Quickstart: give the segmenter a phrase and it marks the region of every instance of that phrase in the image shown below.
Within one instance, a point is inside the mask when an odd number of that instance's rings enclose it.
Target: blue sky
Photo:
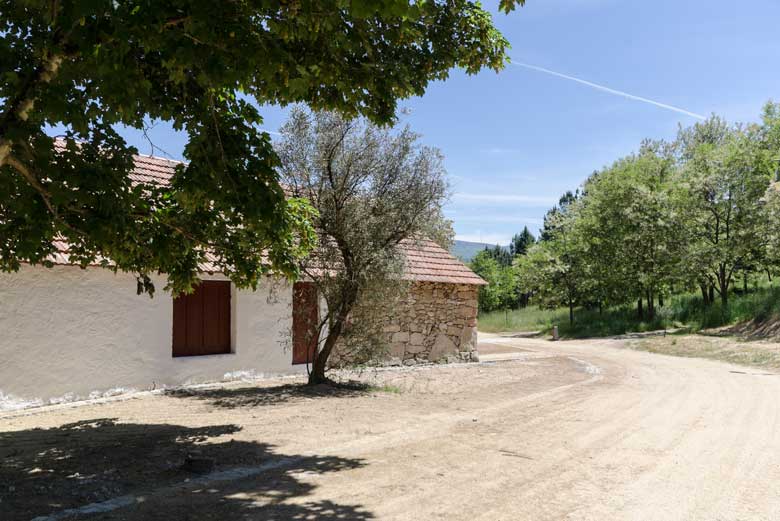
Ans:
[[[401,102],[409,112],[400,118],[422,136],[425,144],[439,147],[445,154],[453,194],[445,209],[460,239],[504,244],[526,225],[536,233],[545,212],[565,190],[576,188],[591,172],[636,149],[642,138],[674,138],[679,124],[690,125],[697,120],[692,116],[596,89],[561,77],[511,64],[499,75],[489,71],[471,77],[454,70],[448,81],[433,84],[423,97]],[[633,0],[527,0],[527,5],[508,15],[494,14],[496,24],[512,44],[512,59],[699,114],[717,113],[732,121],[757,121],[762,105],[770,98],[780,99],[780,3],[775,0],[659,0],[652,2]],[[180,157],[184,139],[162,125],[151,131],[154,142],[175,158]],[[276,131],[285,119],[286,110],[270,107],[263,111],[266,130]],[[149,153],[149,145],[139,134],[128,132],[126,138],[143,153]],[[483,0],[483,4],[495,9],[499,0]]]

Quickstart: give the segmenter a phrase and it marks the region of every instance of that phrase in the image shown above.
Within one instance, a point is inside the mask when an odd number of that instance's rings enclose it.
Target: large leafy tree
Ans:
[[[579,235],[588,238],[586,253],[593,277],[597,300],[618,304],[633,298],[639,299],[646,298],[649,318],[654,318],[656,298],[671,287],[678,276],[684,245],[670,187],[674,186],[675,176],[674,161],[665,143],[646,141],[642,146],[639,153],[622,159],[590,178],[586,184],[576,227]]]
[[[500,69],[505,62],[507,43],[478,3],[465,0],[427,1],[388,0],[384,2],[335,0],[288,2],[261,0],[218,3],[201,0],[155,1],[0,0],[0,270],[17,270],[21,262],[45,263],[59,239],[69,243],[72,261],[84,265],[108,258],[115,269],[137,273],[141,289],[152,290],[149,273],[166,272],[173,290],[188,289],[197,278],[197,266],[207,255],[240,286],[253,286],[269,267],[294,277],[298,260],[311,245],[310,210],[299,200],[286,201],[277,179],[278,160],[268,136],[258,128],[262,121],[257,106],[268,103],[304,102],[316,109],[334,109],[351,116],[361,114],[380,124],[393,121],[397,99],[422,94],[431,80],[443,80],[454,66],[473,74],[484,67]],[[142,130],[151,120],[164,120],[190,137],[183,153],[189,163],[180,165],[170,185],[132,184],[128,178],[134,152],[116,132],[118,124]],[[53,128],[64,137],[59,152],[46,132]],[[502,0],[499,6],[507,12],[523,1]]]
[[[678,185],[684,224],[688,242],[687,263],[689,271],[706,280],[718,293],[723,303],[727,303],[730,288],[736,272],[763,262],[768,243],[766,205],[765,195],[770,184],[773,167],[768,151],[762,144],[762,133],[760,127],[731,127],[720,140],[698,139],[684,143],[688,159],[682,170],[682,182]],[[713,125],[702,125],[694,129],[694,134],[708,130]]]
[[[765,105],[763,114],[762,137],[763,146],[767,153],[773,169],[772,176],[773,181],[765,196],[767,215],[768,219],[766,229],[767,243],[767,249],[764,267],[770,274],[780,266],[780,103],[769,102]]]

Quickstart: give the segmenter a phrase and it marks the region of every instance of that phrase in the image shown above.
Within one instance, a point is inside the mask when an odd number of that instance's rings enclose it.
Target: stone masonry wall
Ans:
[[[478,286],[461,284],[417,282],[412,287],[406,301],[397,307],[393,315],[388,317],[384,329],[390,348],[390,364],[412,365],[417,363],[438,362],[478,361],[477,346],[477,296]]]

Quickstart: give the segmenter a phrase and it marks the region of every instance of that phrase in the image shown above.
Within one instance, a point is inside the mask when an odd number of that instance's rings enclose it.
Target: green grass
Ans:
[[[378,392],[394,394],[402,394],[403,392],[402,388],[396,385],[388,384],[382,384],[380,385],[371,385],[369,388],[371,391]]]
[[[656,318],[651,321],[638,319],[635,306],[622,306],[606,309],[600,314],[598,310],[580,309],[575,310],[575,322],[573,326],[569,324],[568,310],[563,308],[548,310],[531,307],[523,309],[479,314],[479,329],[486,332],[533,331],[549,332],[554,325],[558,325],[561,336],[572,338],[601,337],[662,329],[684,328],[692,332],[754,320],[760,322],[780,318],[780,287],[761,287],[744,295],[732,294],[728,305],[724,307],[719,300],[709,307],[705,307],[700,296],[693,294],[680,295],[669,299],[664,307],[656,310]]]
[[[568,320],[568,311],[564,309],[550,310],[544,310],[534,306],[530,306],[520,310],[509,310],[507,314],[503,311],[498,311],[490,313],[479,314],[479,330],[487,332],[522,331],[543,331],[551,329],[552,325],[561,323]]]

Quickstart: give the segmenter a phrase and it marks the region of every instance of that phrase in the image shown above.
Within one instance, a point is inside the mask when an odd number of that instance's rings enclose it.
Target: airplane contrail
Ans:
[[[509,62],[514,65],[554,76],[579,83],[597,90],[655,106],[661,108],[672,111],[702,120],[707,120],[706,116],[692,112],[682,108],[677,107],[621,91],[568,75],[530,64],[519,62]]]

